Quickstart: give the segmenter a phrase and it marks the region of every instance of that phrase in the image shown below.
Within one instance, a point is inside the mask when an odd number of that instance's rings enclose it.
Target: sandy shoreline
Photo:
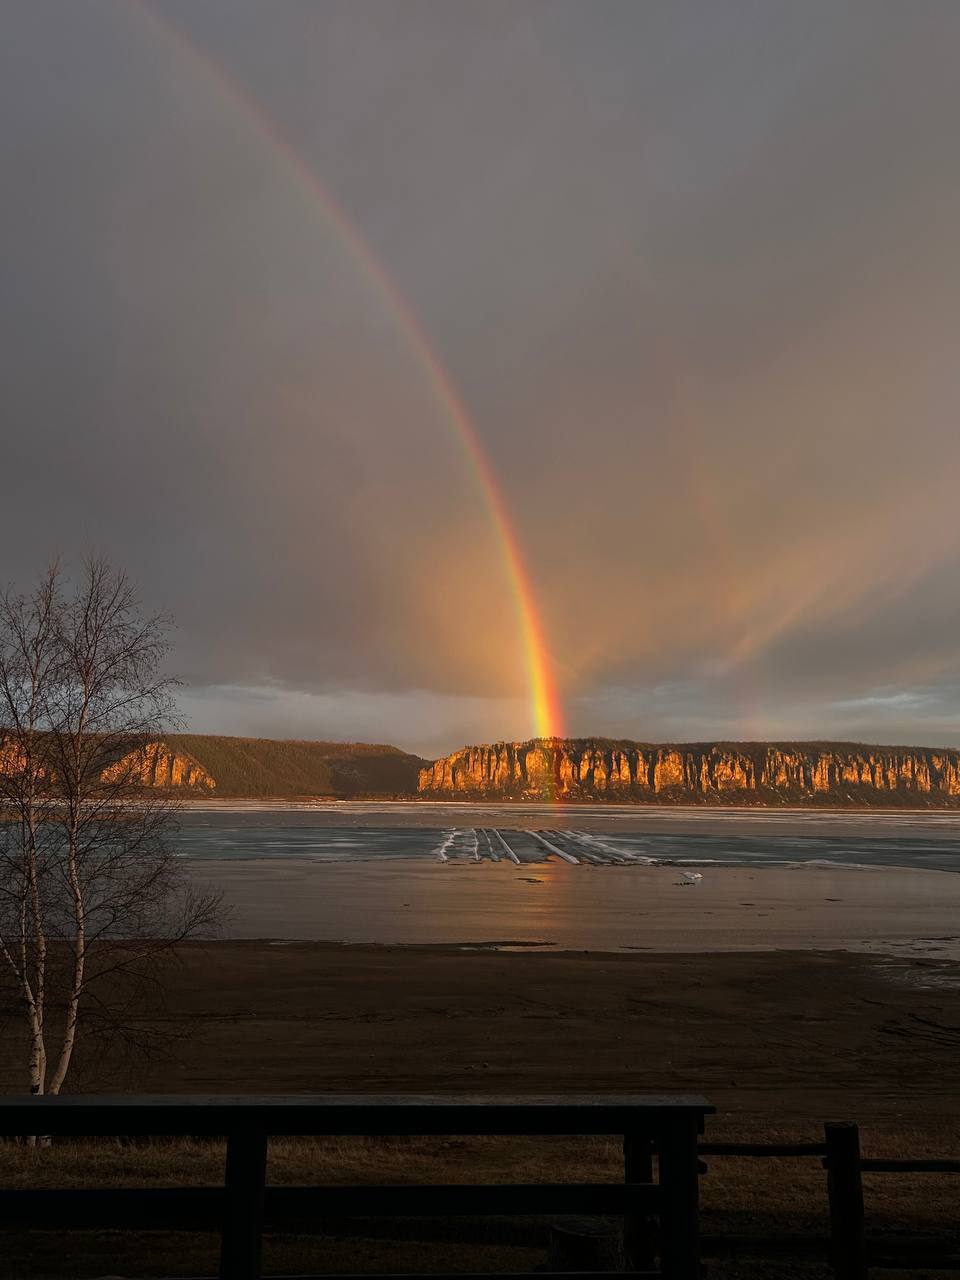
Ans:
[[[934,871],[820,866],[703,868],[704,879],[695,886],[683,885],[675,867],[571,867],[554,861],[517,867],[506,864],[412,860],[319,864],[304,860],[255,860],[186,864],[190,879],[220,886],[231,913],[223,935],[231,939],[270,939],[406,945],[536,943],[558,950],[705,952],[848,949],[960,959],[960,875]]]

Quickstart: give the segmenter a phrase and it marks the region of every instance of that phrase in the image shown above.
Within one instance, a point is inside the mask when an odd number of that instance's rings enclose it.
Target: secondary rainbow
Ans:
[[[177,54],[204,73],[268,145],[337,231],[353,259],[387,301],[427,377],[432,392],[454,430],[484,502],[492,532],[499,548],[514,605],[523,656],[534,732],[537,737],[563,736],[562,705],[557,691],[540,613],[516,532],[497,479],[460,396],[434,350],[419,321],[374,253],[303,157],[256,100],[226,70],[146,0],[130,1]]]

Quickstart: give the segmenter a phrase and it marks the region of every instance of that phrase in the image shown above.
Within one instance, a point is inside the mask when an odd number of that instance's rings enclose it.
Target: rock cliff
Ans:
[[[176,790],[191,790],[211,793],[217,785],[215,780],[199,761],[188,753],[171,746],[166,741],[149,742],[119,757],[114,753],[107,754],[106,759],[113,759],[103,767],[100,775],[104,781],[109,783]],[[0,775],[10,776],[19,773],[25,767],[25,757],[15,744],[8,740],[0,740]],[[54,753],[43,758],[43,738],[37,740],[42,761],[34,766],[39,776],[56,779],[58,768]]]
[[[420,771],[418,791],[423,795],[513,799],[558,798],[663,803],[928,805],[960,805],[960,751],[951,749],[890,747],[843,743],[710,743],[663,745],[597,739],[538,739],[463,748]]]
[[[193,756],[172,747],[165,742],[156,741],[123,757],[104,771],[103,776],[106,781],[119,781],[166,789],[212,792],[217,785],[215,780]]]

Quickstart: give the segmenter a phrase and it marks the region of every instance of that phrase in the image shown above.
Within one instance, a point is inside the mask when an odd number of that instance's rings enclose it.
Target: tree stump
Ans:
[[[549,1231],[548,1256],[544,1271],[567,1272],[624,1271],[625,1265],[621,1224],[602,1219],[592,1218],[566,1218],[551,1224]]]

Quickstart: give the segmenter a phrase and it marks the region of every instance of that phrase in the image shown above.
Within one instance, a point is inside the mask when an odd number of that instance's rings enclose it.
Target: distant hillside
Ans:
[[[960,751],[946,748],[874,746],[854,743],[806,742],[651,744],[601,739],[562,739],[552,738],[466,747],[425,767],[419,775],[420,795],[477,799],[603,799],[611,801],[660,804],[679,803],[772,805],[803,804],[870,806],[960,806]]]
[[[208,793],[217,797],[246,798],[331,796],[336,798],[409,796],[416,793],[418,772],[429,762],[388,745],[265,739],[186,734],[171,734],[164,739],[173,750],[199,765],[215,784]]]

